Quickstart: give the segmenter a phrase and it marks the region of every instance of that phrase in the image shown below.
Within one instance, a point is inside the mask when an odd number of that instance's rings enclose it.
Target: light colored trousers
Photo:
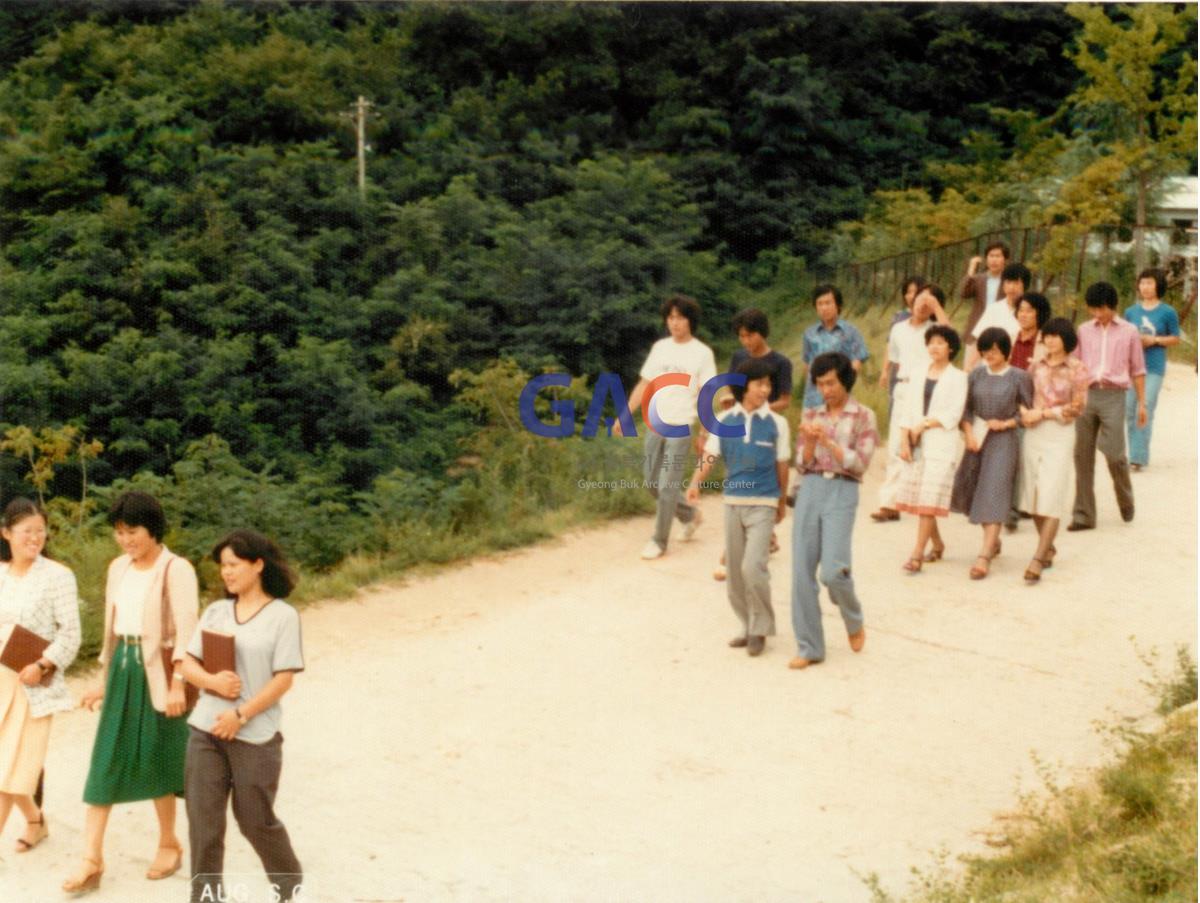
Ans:
[[[905,468],[904,463],[899,457],[901,432],[898,422],[899,412],[905,409],[905,395],[911,385],[906,381],[896,383],[890,411],[886,449],[887,453],[885,477],[879,491],[879,503],[881,508],[895,508],[896,498],[899,488],[903,484]]]
[[[774,612],[771,602],[768,564],[771,535],[775,524],[776,507],[765,505],[737,505],[725,504],[725,528],[727,575],[727,593],[731,606],[741,622],[746,636],[772,636],[776,633]]]
[[[1137,402],[1136,392],[1132,389],[1126,391],[1126,420],[1128,435],[1130,463],[1148,467],[1150,461],[1149,450],[1156,407],[1165,375],[1147,372],[1145,376],[1145,394],[1147,413],[1146,427],[1139,429],[1136,424]]]
[[[664,551],[667,547],[673,519],[677,517],[682,523],[689,523],[695,516],[695,509],[686,502],[683,490],[683,479],[691,460],[691,436],[676,438],[665,438],[651,430],[647,436],[644,448],[644,478],[657,502],[657,509],[653,539]]]
[[[848,634],[854,634],[863,628],[863,610],[855,591],[851,568],[852,533],[859,496],[859,483],[850,480],[830,479],[810,474],[802,478],[796,502],[793,530],[792,620],[800,656],[811,661],[822,661],[826,655],[819,602],[818,571],[821,583],[827,587],[832,602],[838,607]]]

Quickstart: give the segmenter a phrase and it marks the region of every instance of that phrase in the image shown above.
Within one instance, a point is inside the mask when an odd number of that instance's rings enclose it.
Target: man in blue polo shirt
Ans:
[[[840,316],[843,306],[843,297],[839,288],[831,284],[822,284],[813,289],[813,303],[819,322],[806,329],[803,335],[802,359],[806,369],[803,407],[808,409],[820,406],[824,400],[814,383],[808,369],[818,355],[829,352],[838,352],[848,357],[856,375],[861,369],[862,363],[869,355],[864,338],[859,330]]]

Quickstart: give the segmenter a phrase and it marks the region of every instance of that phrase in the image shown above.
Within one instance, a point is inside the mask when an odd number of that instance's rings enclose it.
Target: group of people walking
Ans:
[[[1077,330],[1068,318],[1052,316],[1050,301],[1030,288],[1032,277],[1025,265],[1010,262],[1008,247],[997,241],[971,261],[959,294],[973,303],[963,335],[950,326],[943,289],[914,275],[900,288],[906,307],[893,318],[879,384],[889,389],[887,465],[875,522],[899,521],[903,512],[917,516],[915,544],[901,570],[912,576],[948,554],[938,523],[954,511],[981,527],[980,548],[968,571],[970,579],[985,579],[1002,546],[1001,531],[1031,517],[1038,534],[1023,580],[1034,585],[1055,560],[1058,529],[1066,518],[1069,532],[1095,528],[1094,458],[1098,447],[1107,460],[1123,520],[1135,516],[1125,433],[1133,453],[1133,471],[1148,466],[1150,431],[1165,364],[1165,347],[1179,341],[1178,317],[1161,299],[1167,282],[1161,270],[1144,270],[1137,280],[1139,302],[1117,317],[1118,292],[1109,282],[1096,282],[1084,293],[1089,317]],[[791,610],[798,651],[788,666],[799,670],[824,660],[826,654],[818,597],[823,583],[844,622],[851,650],[860,651],[865,643],[863,611],[852,577],[851,541],[861,482],[879,440],[874,413],[851,394],[869,352],[859,330],[841,318],[842,296],[836,285],[819,285],[812,294],[818,321],[803,334],[803,411],[794,445],[784,415],[792,398],[792,363],[767,345],[768,319],[760,310],[741,311],[733,322],[741,344],[729,371],[738,377],[716,432],[664,440],[652,431],[647,440],[645,479],[659,505],[654,534],[642,557],[665,555],[673,519],[683,523],[686,540],[700,523],[699,492],[718,458],[724,460],[725,555],[714,577],[727,580],[727,595],[743,629],[729,644],[758,656],[775,630],[768,565],[777,526],[794,503]],[[687,374],[690,382],[659,390],[672,393],[670,424],[696,425],[699,388],[716,373],[712,352],[694,334],[701,309],[691,297],[673,296],[661,308],[669,335],[655,344],[628,405],[632,414],[648,387],[666,374]],[[681,481],[692,442],[699,462],[689,482]],[[658,449],[673,441],[673,455],[664,457]],[[966,346],[964,369],[954,365]]]
[[[165,518],[158,500],[144,492],[128,491],[117,497],[108,515],[121,553],[109,564],[106,583],[101,683],[84,693],[80,706],[101,710],[82,796],[86,807],[83,854],[79,868],[63,882],[63,891],[76,894],[98,889],[104,870],[104,837],[113,805],[151,799],[158,821],[158,846],[144,877],[163,880],[182,868],[184,849],[176,831],[176,797],[184,796],[188,818],[193,901],[225,899],[222,880],[226,812],[230,799],[237,823],[259,856],[280,900],[290,900],[302,883],[301,867],[273,805],[281,771],[280,700],[304,666],[298,613],[285,600],[296,580],[278,545],[255,531],[237,530],[222,538],[211,551],[228,595],[199,612],[198,582],[193,564],[164,546]],[[36,502],[16,497],[3,510],[0,541],[0,631],[27,632],[48,643],[39,658],[18,671],[0,666],[0,829],[15,805],[27,821],[16,850],[27,854],[49,837],[49,821],[37,800],[53,714],[76,707],[62,675],[75,658],[81,643],[78,588],[72,571],[47,552],[48,517]],[[206,633],[232,639],[233,667],[214,672],[206,665]]]
[[[889,336],[889,359],[897,362],[889,437],[889,465],[875,521],[897,520],[902,510],[919,516],[916,543],[903,569],[913,575],[946,552],[936,521],[954,510],[982,528],[981,547],[968,575],[983,580],[1001,549],[1001,527],[1015,530],[1018,516],[1032,516],[1039,538],[1023,579],[1035,584],[1054,560],[1058,527],[1067,518],[1069,532],[1095,528],[1094,463],[1098,447],[1108,464],[1123,521],[1133,520],[1134,504],[1130,472],[1149,465],[1149,433],[1161,375],[1151,400],[1146,391],[1149,353],[1157,350],[1156,368],[1165,371],[1165,347],[1179,341],[1178,317],[1161,299],[1167,285],[1164,272],[1148,268],[1138,278],[1139,303],[1118,318],[1119,292],[1108,282],[1093,283],[1084,294],[1089,317],[1077,330],[1067,318],[1053,318],[1047,298],[1028,289],[1032,275],[1022,264],[1008,263],[1008,247],[996,242],[986,250],[989,273],[998,270],[998,280],[975,272],[980,259],[973,259],[961,289],[963,299],[975,299],[967,325],[967,371],[960,371],[951,364],[961,348],[960,338],[946,321],[941,290],[913,276],[906,284],[916,286],[911,314],[894,323]],[[1139,456],[1133,467],[1126,455],[1126,434]],[[923,333],[925,350],[919,348],[915,333]]]

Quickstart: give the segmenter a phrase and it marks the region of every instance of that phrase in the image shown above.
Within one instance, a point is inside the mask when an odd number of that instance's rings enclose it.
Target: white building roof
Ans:
[[[1162,195],[1154,208],[1155,219],[1170,221],[1183,219],[1193,221],[1197,220],[1198,196],[1198,178],[1193,176],[1173,177],[1164,181]]]

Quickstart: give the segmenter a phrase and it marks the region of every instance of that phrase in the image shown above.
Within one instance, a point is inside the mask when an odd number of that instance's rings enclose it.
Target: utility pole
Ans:
[[[369,111],[373,104],[361,95],[359,95],[356,102],[352,104],[349,112],[341,114],[353,121],[356,133],[357,155],[357,184],[361,196],[365,199],[366,183],[366,152],[368,148],[366,141],[366,122]]]

